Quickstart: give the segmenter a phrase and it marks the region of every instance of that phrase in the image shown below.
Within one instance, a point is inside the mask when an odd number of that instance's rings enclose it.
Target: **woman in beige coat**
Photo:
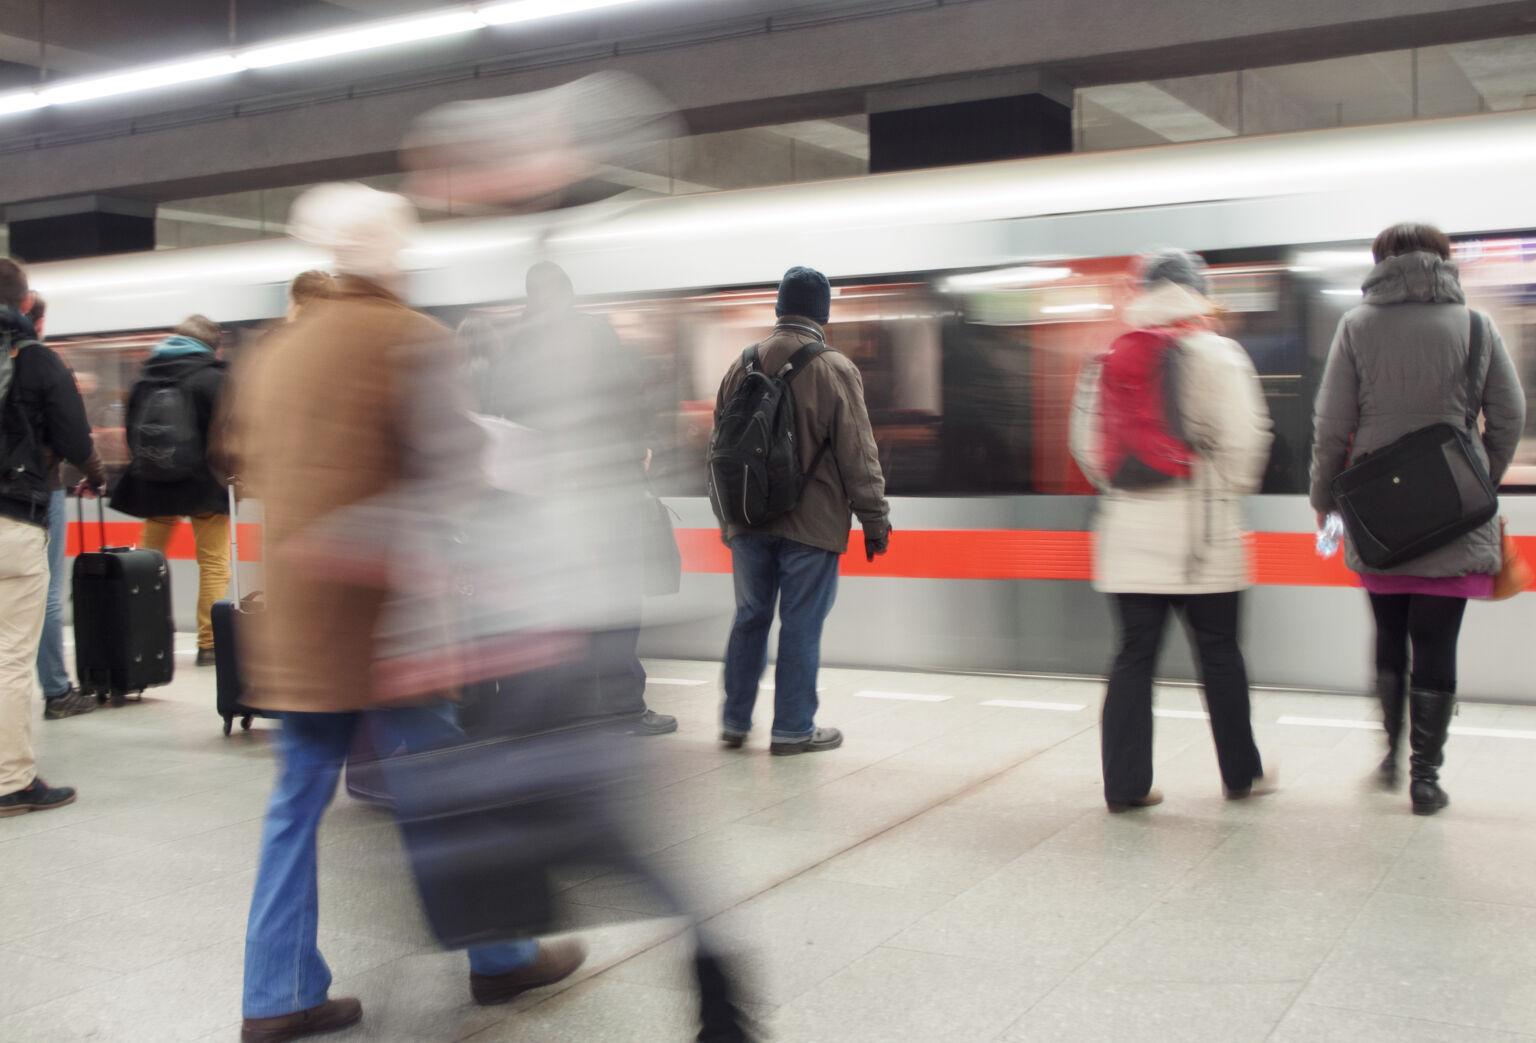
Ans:
[[[1241,498],[1258,490],[1268,457],[1272,428],[1255,371],[1242,347],[1212,331],[1203,262],[1195,256],[1171,249],[1142,260],[1139,292],[1124,314],[1136,331],[1119,339],[1102,363],[1105,447],[1116,437],[1134,440],[1167,459],[1145,465],[1123,452],[1100,496],[1095,551],[1095,587],[1113,596],[1120,640],[1102,713],[1102,756],[1106,803],[1112,812],[1153,805],[1163,798],[1152,786],[1153,674],[1168,615],[1177,612],[1187,623],[1205,692],[1225,793],[1234,800],[1268,789],[1250,725],[1248,683],[1238,639],[1239,592],[1250,585]],[[1177,417],[1166,417],[1162,381],[1176,372]],[[1168,420],[1178,423],[1177,436],[1166,428]]]

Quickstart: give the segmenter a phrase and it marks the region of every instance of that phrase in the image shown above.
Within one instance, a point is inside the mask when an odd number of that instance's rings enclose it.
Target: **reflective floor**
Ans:
[[[716,743],[717,663],[651,661],[650,705],[681,718],[678,734],[651,739],[663,769],[650,845],[660,866],[685,879],[718,935],[748,955],[750,1009],[773,1038],[786,1041],[1492,1041],[1536,1038],[1536,708],[1464,706],[1443,777],[1453,805],[1434,819],[1411,816],[1406,797],[1363,785],[1380,752],[1366,699],[1258,693],[1253,711],[1261,749],[1282,775],[1279,794],[1237,805],[1223,800],[1197,692],[1174,688],[1159,693],[1156,778],[1168,801],[1144,813],[1106,815],[1098,789],[1097,683],[825,670],[821,722],[845,729],[847,745],[834,753],[774,759],[766,751],[767,691],[749,748],[725,752]],[[77,805],[0,821],[0,1041],[237,1040],[243,930],[272,759],[270,722],[226,740],[213,711],[213,674],[182,654],[177,682],[141,703],[35,726],[45,777],[82,790]],[[470,1004],[463,955],[437,952],[422,921],[389,816],[340,796],[321,833],[321,942],[340,994],[362,997],[365,1022],[336,1040],[682,1041],[691,1038],[693,1002],[680,921],[648,918],[656,901],[625,878],[574,875],[565,882],[593,949],[588,966],[569,983],[490,1010]]]

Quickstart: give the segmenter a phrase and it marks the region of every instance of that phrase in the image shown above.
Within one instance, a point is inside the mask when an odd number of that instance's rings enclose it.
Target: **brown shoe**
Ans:
[[[536,957],[530,964],[502,975],[482,975],[470,973],[470,985],[475,1003],[484,1006],[504,1004],[527,991],[558,982],[575,972],[583,963],[587,954],[586,946],[578,940],[568,939],[540,943]]]
[[[361,1002],[354,998],[329,999],[316,1007],[286,1015],[260,1018],[244,1018],[240,1035],[242,1043],[283,1043],[303,1037],[340,1030],[359,1022],[362,1016]]]
[[[206,648],[198,648],[195,663],[196,667],[211,666],[217,666],[217,661],[215,648],[210,647]]]
[[[1152,788],[1142,797],[1123,802],[1111,801],[1105,802],[1110,813],[1123,813],[1135,809],[1155,806],[1163,802],[1163,796],[1158,789]]]

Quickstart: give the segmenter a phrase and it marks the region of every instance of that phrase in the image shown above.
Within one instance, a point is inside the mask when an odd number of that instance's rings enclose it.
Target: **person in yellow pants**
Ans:
[[[211,617],[212,605],[226,594],[231,577],[229,516],[225,514],[206,513],[189,517],[194,538],[199,575],[199,588],[197,606],[197,628],[198,666],[213,662],[214,642]],[[181,520],[176,517],[152,517],[145,520],[141,544],[146,548],[165,553]]]

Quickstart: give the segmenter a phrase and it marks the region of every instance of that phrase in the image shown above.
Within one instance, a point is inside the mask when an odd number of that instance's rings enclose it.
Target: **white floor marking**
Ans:
[[[1382,726],[1380,722],[1360,720],[1284,715],[1277,719],[1277,724],[1316,727],[1323,727],[1368,730],[1379,730]]]
[[[1076,712],[1085,709],[1085,704],[1034,701],[1028,700],[995,699],[982,702],[981,706],[1029,709],[1062,712]]]
[[[1154,716],[1168,718],[1208,720],[1210,716],[1204,711],[1156,708],[1153,712]]]
[[[873,690],[861,690],[853,693],[855,697],[890,700],[924,702],[938,702],[949,701],[953,696],[939,694],[913,693]]]
[[[759,686],[759,691],[772,693],[775,689],[774,683],[770,682],[762,682]],[[823,686],[818,686],[816,690],[819,694],[827,691],[827,688]]]
[[[1485,727],[1452,725],[1449,730],[1451,734],[1482,737],[1509,738],[1531,740],[1536,740],[1536,731],[1527,730],[1489,728]]]
[[[701,686],[710,682],[703,680],[658,677],[648,677],[646,683],[648,684],[676,686]]]

